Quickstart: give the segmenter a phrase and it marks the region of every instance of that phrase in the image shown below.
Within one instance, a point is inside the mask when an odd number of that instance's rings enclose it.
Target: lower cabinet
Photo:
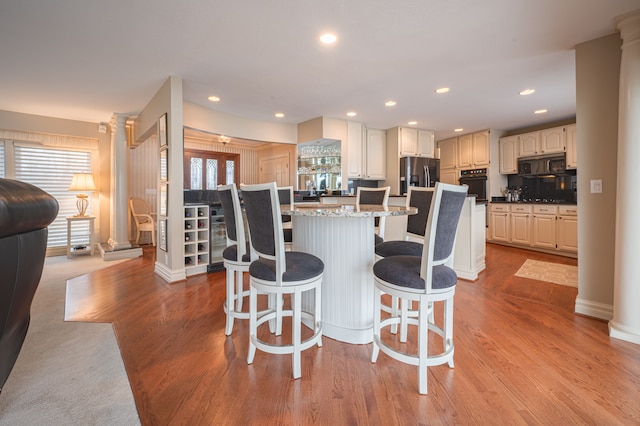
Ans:
[[[577,253],[578,242],[577,227],[577,206],[495,203],[490,206],[490,225],[489,240],[493,242],[540,250],[559,254],[572,255]]]

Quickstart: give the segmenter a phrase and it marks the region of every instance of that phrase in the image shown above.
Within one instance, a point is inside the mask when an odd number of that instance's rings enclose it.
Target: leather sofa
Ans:
[[[55,198],[33,185],[9,179],[0,179],[0,392],[4,385],[16,361],[24,341],[30,321],[30,309],[36,289],[40,281],[45,259],[48,232],[47,227],[57,216],[59,206]]]

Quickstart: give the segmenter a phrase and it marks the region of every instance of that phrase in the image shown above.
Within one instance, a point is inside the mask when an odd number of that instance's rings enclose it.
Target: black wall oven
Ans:
[[[484,202],[488,202],[487,193],[487,168],[480,168],[482,169],[464,170],[461,171],[459,181],[461,185],[468,185],[468,195],[476,195],[476,203]]]

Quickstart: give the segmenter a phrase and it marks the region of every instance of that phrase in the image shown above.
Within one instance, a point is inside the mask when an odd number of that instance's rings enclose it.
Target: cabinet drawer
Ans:
[[[509,211],[509,205],[507,204],[491,204],[491,212],[503,212],[508,213]]]
[[[532,209],[532,205],[526,205],[518,204],[516,205],[511,205],[510,208],[511,213],[525,213],[530,214]]]
[[[557,206],[539,205],[535,205],[533,206],[534,212],[534,214],[544,214],[553,215],[557,214]]]
[[[577,206],[559,206],[559,215],[572,216],[577,216]]]

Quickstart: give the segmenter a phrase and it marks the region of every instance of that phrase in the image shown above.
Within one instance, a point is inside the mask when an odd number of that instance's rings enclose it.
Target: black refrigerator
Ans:
[[[409,186],[434,187],[436,182],[440,180],[440,159],[417,157],[402,157],[400,160],[400,188],[401,194],[406,194]]]

